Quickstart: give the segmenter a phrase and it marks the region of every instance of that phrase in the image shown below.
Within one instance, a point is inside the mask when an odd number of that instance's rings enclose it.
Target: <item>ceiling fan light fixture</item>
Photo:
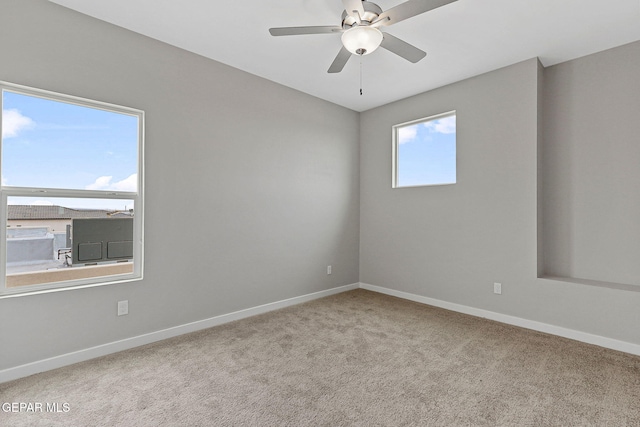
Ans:
[[[344,32],[342,36],[342,42],[345,48],[350,52],[357,55],[366,55],[371,53],[379,47],[383,39],[383,35],[381,31],[376,28],[365,26],[355,26]]]

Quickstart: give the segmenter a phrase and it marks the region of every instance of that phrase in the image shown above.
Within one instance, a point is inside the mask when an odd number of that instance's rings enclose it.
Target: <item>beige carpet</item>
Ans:
[[[0,385],[0,402],[68,403],[68,413],[0,413],[0,425],[23,426],[348,426],[640,426],[640,357],[634,356],[365,291],[357,290],[146,346]]]

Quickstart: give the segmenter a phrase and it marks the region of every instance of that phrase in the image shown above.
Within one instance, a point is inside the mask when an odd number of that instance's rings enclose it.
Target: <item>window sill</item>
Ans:
[[[47,284],[77,280],[98,277],[105,277],[109,276],[133,273],[133,262],[127,262],[125,263],[120,263],[81,267],[68,268],[24,273],[8,274],[6,277],[6,287],[9,289],[14,289],[18,287]]]

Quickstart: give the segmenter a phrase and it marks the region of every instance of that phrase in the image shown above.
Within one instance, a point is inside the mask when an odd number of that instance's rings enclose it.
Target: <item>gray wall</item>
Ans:
[[[545,71],[544,106],[544,142],[541,148],[543,222],[544,274],[627,284],[640,284],[640,78],[640,43],[634,43],[552,67]]]
[[[640,320],[640,293],[538,278],[538,143],[545,135],[539,135],[541,112],[546,76],[536,59],[518,64],[365,112],[361,114],[361,215],[360,282],[428,297],[634,343],[640,343],[640,329],[635,327]],[[458,184],[448,186],[391,189],[391,127],[396,124],[456,109],[457,113]],[[615,55],[614,68],[625,68],[624,55]],[[493,295],[493,282],[502,282],[502,295]],[[568,117],[577,125],[582,118]],[[637,170],[631,177],[637,185]],[[542,164],[539,172],[546,174]],[[543,217],[540,226],[546,227]]]
[[[0,80],[12,82],[146,110],[145,265],[144,281],[0,300],[0,369],[10,367],[234,311],[357,282],[359,233],[358,114],[343,108],[178,49],[76,13],[43,0],[0,0]],[[130,315],[116,317],[116,301],[129,299]],[[325,274],[328,264],[333,265],[333,275]]]

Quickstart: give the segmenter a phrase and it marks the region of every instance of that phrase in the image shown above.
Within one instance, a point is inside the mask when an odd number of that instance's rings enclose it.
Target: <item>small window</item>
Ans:
[[[427,118],[393,126],[393,179],[392,188],[452,184],[456,184],[456,113],[454,111]]]
[[[142,275],[143,233],[143,201],[142,192],[144,113],[138,110],[0,82],[2,110],[0,146],[1,150],[0,255],[0,297],[81,286],[90,286],[141,279]]]

